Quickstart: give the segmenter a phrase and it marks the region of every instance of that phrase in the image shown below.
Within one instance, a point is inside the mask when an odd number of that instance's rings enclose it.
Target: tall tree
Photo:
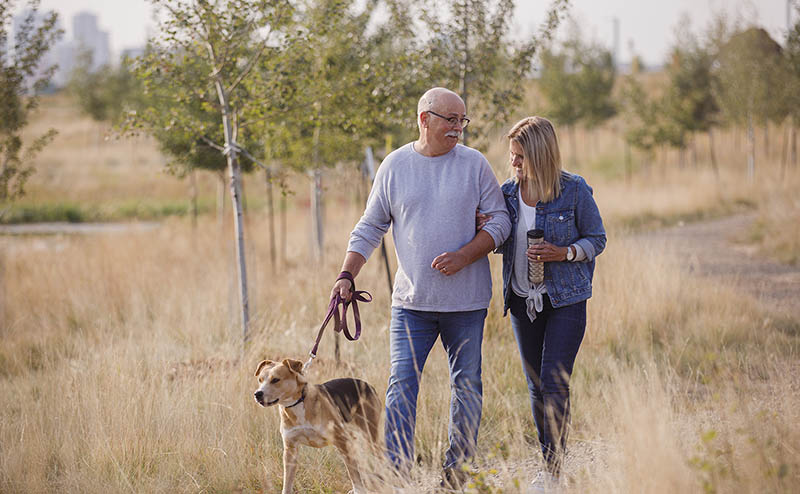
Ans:
[[[163,104],[138,117],[141,124],[151,131],[169,115],[170,125],[164,129],[170,135],[185,136],[181,141],[195,146],[199,140],[225,156],[233,209],[243,343],[248,339],[249,309],[241,186],[242,162],[258,161],[259,150],[246,148],[249,138],[247,116],[257,112],[252,108],[269,103],[252,98],[248,84],[252,80],[255,68],[266,56],[280,57],[293,36],[286,28],[293,22],[294,6],[287,0],[151,0],[161,19],[157,36],[150,42],[151,50],[149,55],[141,59],[137,70],[144,83],[152,88],[155,81],[162,83]],[[216,117],[214,123],[207,119],[210,114]]]
[[[684,150],[687,144],[687,139],[697,132],[706,132],[709,137],[712,165],[714,172],[719,175],[713,147],[713,135],[712,131],[718,120],[719,108],[712,90],[715,75],[713,71],[714,54],[710,46],[704,45],[688,30],[688,18],[681,23],[684,27],[679,30],[678,42],[673,48],[670,62],[667,67],[669,85],[664,96],[664,111],[667,118],[677,129],[679,135],[677,141],[678,147]]]
[[[105,65],[100,67],[96,70],[92,70],[92,57],[91,52],[87,51],[80,54],[77,65],[73,70],[67,85],[69,92],[78,104],[81,111],[97,121],[104,121],[112,123],[118,123],[122,120],[141,90],[131,67],[132,59],[125,57],[118,66]]]
[[[755,137],[754,128],[757,121],[765,123],[771,120],[780,120],[786,111],[775,96],[781,92],[781,73],[784,69],[782,62],[782,49],[763,28],[752,27],[734,33],[720,48],[717,60],[714,82],[715,95],[725,117],[732,123],[746,127],[748,144],[747,171],[748,178],[753,179],[755,174]]]
[[[653,156],[653,151],[660,141],[659,130],[660,125],[659,116],[661,115],[658,103],[650,96],[638,79],[640,75],[639,70],[635,70],[630,74],[624,77],[620,94],[620,102],[624,118],[625,126],[624,135],[626,147],[625,160],[626,176],[629,180],[633,169],[630,156],[629,146],[641,151],[651,160]]]
[[[547,101],[547,114],[558,124],[566,127],[572,135],[572,145],[571,160],[575,165],[576,155],[576,145],[575,126],[581,124],[590,129],[596,127],[615,115],[617,110],[612,95],[616,73],[611,52],[597,43],[587,43],[582,39],[579,31],[574,26],[572,35],[557,49],[548,49],[542,54],[540,88]]]
[[[44,57],[48,50],[63,33],[56,25],[57,16],[55,12],[39,14],[40,0],[29,0],[12,38],[9,34],[16,1],[10,0],[0,2],[0,206],[24,194],[25,183],[34,170],[32,163],[33,157],[55,137],[56,131],[52,128],[25,146],[21,133],[28,123],[29,114],[38,107],[40,93],[48,84],[57,66],[43,66]],[[7,207],[0,210],[0,219],[5,214]]]
[[[361,162],[364,146],[382,141],[387,132],[407,134],[409,121],[413,122],[413,109],[408,97],[421,85],[413,70],[406,42],[411,33],[406,24],[407,20],[394,2],[342,0],[315,0],[305,2],[298,18],[298,29],[302,31],[305,42],[296,44],[277,70],[283,79],[272,81],[286,90],[281,99],[289,103],[283,108],[281,121],[265,121],[264,132],[270,155],[294,169],[308,173],[311,180],[313,246],[316,257],[322,256],[323,234],[323,170],[336,164]],[[390,15],[387,20],[378,16],[378,7],[383,4],[390,7]],[[260,88],[268,88],[269,84],[260,84]]]
[[[800,123],[800,3],[796,7],[796,22],[787,33],[784,52],[787,71],[786,72],[787,79],[784,85],[785,93],[784,97],[785,107],[789,109],[790,115],[790,156],[789,160],[793,166],[797,166],[797,127]]]
[[[533,58],[539,49],[552,38],[568,7],[568,0],[553,0],[538,34],[523,43],[513,42],[509,36],[515,1],[511,0],[420,0],[419,6],[423,23],[430,32],[430,40],[422,48],[419,59],[420,66],[424,67],[429,81],[459,91],[475,123],[464,134],[464,142],[481,148],[487,145],[490,133],[507,125],[513,113],[517,111],[526,89],[523,83],[530,77]],[[442,16],[441,12],[450,12],[451,16]]]

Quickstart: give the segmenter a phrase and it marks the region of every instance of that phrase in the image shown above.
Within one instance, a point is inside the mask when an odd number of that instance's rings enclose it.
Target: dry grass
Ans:
[[[153,232],[92,237],[5,240],[3,348],[0,352],[0,409],[4,418],[0,430],[0,491],[9,492],[275,492],[280,482],[280,441],[275,410],[260,410],[252,400],[252,368],[262,356],[303,358],[311,344],[340,260],[335,254],[318,263],[309,262],[303,211],[290,215],[292,249],[286,266],[274,274],[266,261],[267,240],[261,217],[251,217],[249,248],[255,315],[254,334],[244,358],[240,359],[232,287],[230,232],[221,232],[215,222],[202,222],[195,233],[181,221],[170,222]],[[712,286],[684,275],[661,248],[614,236],[597,267],[596,295],[590,305],[589,325],[574,379],[573,453],[567,466],[570,492],[731,492],[789,492],[800,483],[797,362],[800,331],[796,323],[776,322],[725,287]],[[523,379],[508,321],[500,318],[497,293],[487,324],[484,352],[485,407],[476,477],[481,488],[515,492],[514,483],[531,477],[539,462]],[[360,343],[341,343],[346,369],[332,365],[333,339],[329,333],[322,346],[322,360],[312,368],[315,381],[346,374],[364,378],[384,390],[388,371],[388,295],[379,263],[371,262],[360,278],[360,286],[371,289],[377,300],[363,309],[366,332]],[[420,403],[417,443],[422,460],[414,486],[428,486],[445,448],[448,383],[444,354],[437,348],[427,366]],[[341,462],[332,451],[305,450],[298,485],[306,492],[344,492],[348,487]],[[332,221],[326,252],[340,253],[358,210],[344,205],[347,213]]]
[[[277,411],[259,409],[252,399],[254,366],[262,357],[304,357],[313,342],[351,228],[360,213],[352,176],[341,170],[330,177],[325,258],[315,262],[310,253],[308,204],[303,184],[290,202],[287,260],[276,272],[270,267],[266,218],[257,210],[248,216],[247,245],[253,317],[253,334],[244,356],[240,351],[230,230],[206,215],[194,231],[184,219],[167,219],[157,231],[90,236],[0,237],[0,492],[277,492],[282,474]],[[800,485],[800,385],[798,363],[800,323],[773,317],[729,287],[713,285],[685,274],[664,247],[625,236],[628,228],[651,224],[629,218],[653,217],[653,224],[726,212],[748,203],[763,212],[764,231],[783,230],[796,214],[796,175],[781,182],[766,172],[754,186],[726,168],[719,183],[706,171],[682,170],[636,175],[630,183],[606,179],[603,172],[588,168],[582,172],[592,185],[609,227],[609,247],[598,261],[586,338],[577,361],[573,385],[574,412],[567,492],[794,492]],[[473,492],[519,492],[541,465],[524,382],[509,321],[500,317],[499,257],[493,259],[495,294],[487,321],[484,348],[485,402]],[[141,146],[146,162],[112,165],[107,160],[126,155],[122,142],[82,170],[78,143],[70,158],[61,140],[46,156],[31,186],[33,200],[49,197],[104,201],[106,191],[135,196],[145,189],[155,197],[181,197],[185,185],[162,175],[156,151]],[[357,343],[342,342],[343,368],[332,363],[334,337],[327,333],[311,375],[316,382],[344,374],[364,378],[384,392],[388,376],[388,293],[381,264],[376,258],[366,265],[358,284],[375,294],[375,302],[363,307],[364,337]],[[427,491],[434,481],[447,441],[448,378],[443,350],[435,348],[427,365],[419,405],[416,448],[422,460],[408,486],[411,492]],[[297,492],[330,493],[349,490],[342,462],[332,450],[303,450]],[[503,163],[495,147],[489,153],[494,164]]]

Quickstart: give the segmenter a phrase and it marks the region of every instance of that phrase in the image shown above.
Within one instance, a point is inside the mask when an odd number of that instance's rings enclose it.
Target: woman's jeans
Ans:
[[[450,444],[445,456],[444,468],[455,468],[474,454],[482,406],[481,351],[484,321],[487,313],[486,309],[462,312],[431,312],[393,308],[390,329],[391,372],[386,397],[385,439],[388,457],[394,466],[401,470],[408,470],[413,463],[417,397],[422,370],[435,341],[440,337],[448,358],[451,390],[450,415],[448,434]]]
[[[510,302],[511,322],[519,348],[522,364],[529,390],[533,415],[547,471],[558,476],[565,451],[569,418],[569,382],[575,359],[584,335],[586,323],[586,301],[554,309],[548,296],[544,294],[544,307],[533,322],[527,317],[525,300],[512,292]]]

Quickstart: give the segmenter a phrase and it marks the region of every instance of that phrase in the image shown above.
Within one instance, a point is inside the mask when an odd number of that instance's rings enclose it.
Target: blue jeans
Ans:
[[[519,348],[523,369],[528,385],[534,421],[547,470],[555,475],[559,474],[565,450],[570,409],[569,398],[569,382],[575,360],[584,335],[586,323],[586,300],[559,308],[553,308],[548,296],[544,295],[544,309],[532,323],[527,315],[525,300],[512,292],[510,300],[511,322]]]
[[[450,444],[445,456],[444,468],[456,467],[474,454],[482,408],[481,351],[484,321],[487,313],[486,309],[461,312],[431,312],[393,308],[390,329],[391,372],[386,395],[385,439],[388,458],[398,470],[410,470],[414,455],[414,436],[417,399],[422,371],[430,351],[439,336],[448,355],[451,392],[449,429],[448,434]]]

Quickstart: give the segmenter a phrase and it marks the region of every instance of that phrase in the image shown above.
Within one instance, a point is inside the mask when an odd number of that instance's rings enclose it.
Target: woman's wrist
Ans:
[[[575,260],[577,251],[576,251],[574,245],[570,245],[566,247],[565,257],[565,261],[570,262],[574,261]]]

